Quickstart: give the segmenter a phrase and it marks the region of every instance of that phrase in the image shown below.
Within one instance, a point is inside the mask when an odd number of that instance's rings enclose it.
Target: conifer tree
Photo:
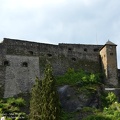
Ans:
[[[43,80],[42,81],[42,92],[41,90],[42,96],[41,95],[42,99],[42,108],[41,119],[44,120],[59,120],[59,115],[60,111],[59,107],[59,103],[57,91],[55,85],[55,80],[52,73],[52,68],[50,64],[48,63],[45,68],[45,73],[44,73],[45,75]]]
[[[37,78],[34,86],[32,90],[30,105],[30,120],[59,120],[59,112],[60,114],[59,101],[57,91],[55,85],[55,80],[52,73],[52,68],[50,64],[46,64],[45,70],[44,73],[44,79],[41,81],[37,80],[39,79]]]
[[[30,108],[30,120],[41,120],[43,119],[40,119],[41,111],[42,111],[41,106],[41,96],[42,82],[37,78],[36,77],[35,84],[32,89],[31,93]]]

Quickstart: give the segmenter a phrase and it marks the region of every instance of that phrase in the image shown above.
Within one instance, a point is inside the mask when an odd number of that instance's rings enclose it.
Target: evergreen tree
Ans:
[[[41,96],[42,82],[37,78],[36,77],[35,84],[32,89],[31,93],[30,108],[30,120],[41,120],[43,119],[40,119],[41,111],[42,111],[41,104]]]
[[[55,80],[52,73],[52,68],[50,64],[47,64],[45,68],[45,70],[44,75],[45,75],[43,80],[41,81],[39,81],[37,77],[36,82],[32,90],[30,105],[30,120],[59,120],[59,114],[60,112],[59,103],[57,91],[55,85]]]
[[[55,85],[55,80],[52,73],[52,68],[50,64],[47,64],[45,68],[45,73],[44,73],[45,75],[43,80],[42,81],[42,92],[41,90],[42,96],[41,95],[42,99],[42,108],[41,119],[44,120],[59,120],[59,115],[60,111],[59,107],[59,103],[57,91]]]

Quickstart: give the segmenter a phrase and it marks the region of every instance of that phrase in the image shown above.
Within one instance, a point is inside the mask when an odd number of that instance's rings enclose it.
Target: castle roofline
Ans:
[[[26,40],[14,39],[8,38],[4,38],[2,42],[4,44],[5,43],[9,44],[13,43],[17,43],[17,41],[19,45],[21,43],[34,44],[39,44],[37,45],[41,44],[48,45],[52,45],[56,46],[56,44],[52,44],[39,42],[30,41]]]

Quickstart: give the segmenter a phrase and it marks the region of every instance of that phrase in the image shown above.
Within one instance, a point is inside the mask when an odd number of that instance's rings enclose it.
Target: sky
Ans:
[[[5,38],[10,38],[38,42],[55,44],[62,43],[88,44],[98,44],[102,45],[104,44],[109,40],[113,42],[118,45],[117,48],[117,52],[118,66],[120,69],[120,13],[120,0],[0,0],[0,42]]]

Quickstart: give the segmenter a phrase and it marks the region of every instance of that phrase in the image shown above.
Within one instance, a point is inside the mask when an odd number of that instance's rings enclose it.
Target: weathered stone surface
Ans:
[[[31,84],[34,80],[36,75],[41,78],[44,76],[44,67],[46,63],[46,60],[49,60],[53,68],[53,73],[55,76],[59,75],[63,75],[68,69],[69,68],[74,68],[75,70],[82,69],[86,71],[93,72],[101,72],[105,73],[106,77],[105,81],[106,81],[107,84],[111,84],[115,86],[118,84],[117,77],[117,68],[116,49],[116,45],[108,43],[104,45],[100,45],[78,44],[60,44],[56,45],[50,44],[40,43],[13,39],[5,38],[1,44],[0,42],[0,85],[2,85],[2,89],[4,96],[5,97],[9,97],[19,93],[28,90],[28,92],[31,88]],[[27,62],[25,61],[30,62],[30,64],[27,69],[25,68],[21,68],[20,66],[22,61]],[[0,96],[3,97],[2,93]],[[103,70],[102,68],[103,65]],[[11,83],[12,80],[12,85]]]
[[[9,62],[10,60],[10,66],[8,66],[6,67],[5,80],[5,87],[4,96],[5,98],[10,97],[11,97],[20,93],[25,93],[26,91],[30,91],[32,87],[32,86],[34,83],[36,76],[40,77],[39,68],[39,58],[37,57],[21,56],[23,57],[19,56],[15,56],[7,55],[6,58]],[[25,62],[27,63],[27,66],[23,66],[24,61]]]
[[[89,96],[86,92],[82,92],[80,93],[75,89],[77,88],[67,85],[66,85],[59,87],[58,90],[60,98],[61,107],[66,111],[71,112],[79,111],[84,107],[91,107],[98,108],[99,104],[99,97],[97,92],[92,95]]]

